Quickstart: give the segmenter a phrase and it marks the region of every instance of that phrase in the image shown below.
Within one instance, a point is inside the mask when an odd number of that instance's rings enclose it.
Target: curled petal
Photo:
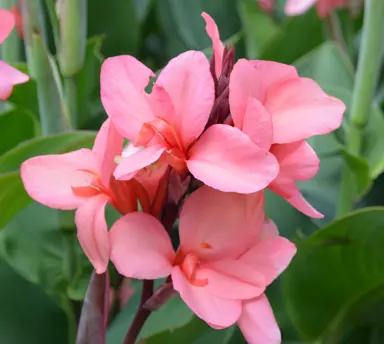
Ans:
[[[243,310],[238,322],[238,325],[246,340],[250,344],[281,344],[281,334],[273,313],[273,311],[265,295],[263,295],[252,300],[246,301],[243,304]]]
[[[222,71],[223,54],[224,50],[224,46],[220,39],[220,36],[218,28],[215,22],[212,17],[208,14],[204,12],[203,11],[202,16],[206,23],[206,31],[211,40],[212,40],[213,52],[215,60],[215,72],[217,77],[219,77]]]
[[[78,239],[85,253],[91,262],[98,274],[103,273],[106,271],[108,265],[110,249],[107,226],[105,218],[105,206],[108,201],[108,197],[102,194],[90,198],[76,209],[75,221],[78,231]]]
[[[191,285],[177,266],[172,269],[172,279],[174,288],[179,292],[182,299],[193,312],[200,318],[214,327],[224,328],[233,325],[238,319],[241,313],[241,301],[237,300],[232,300],[221,298],[209,293],[204,287],[198,287]]]
[[[166,231],[159,221],[154,217],[150,215],[142,213],[130,213],[119,219],[112,227],[110,232],[111,250],[111,259],[119,272],[126,277],[141,279],[154,279],[166,277],[170,274],[175,255],[172,244]]]
[[[76,196],[73,192],[73,187],[88,187],[94,178],[94,174],[87,171],[99,172],[99,165],[94,153],[87,149],[81,149],[76,151],[64,154],[39,156],[29,159],[21,165],[21,177],[25,188],[32,199],[49,207],[65,210],[69,210],[74,209],[84,202],[87,198]]]
[[[252,142],[250,138],[239,129],[226,125],[217,124],[210,127],[199,139],[193,146],[190,151],[187,163],[188,168],[195,177],[211,187],[227,192],[235,192],[247,194],[259,191],[266,187],[277,176],[279,167],[277,161],[272,154],[260,149]]]

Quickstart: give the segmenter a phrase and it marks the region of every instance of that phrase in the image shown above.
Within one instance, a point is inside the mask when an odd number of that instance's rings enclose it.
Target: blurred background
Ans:
[[[235,46],[237,58],[272,60],[296,66],[301,76],[313,78],[327,92],[343,100],[349,109],[351,104],[357,59],[361,43],[363,9],[349,8],[337,11],[328,18],[321,19],[314,8],[300,16],[286,17],[283,12],[285,0],[278,1],[273,12],[267,13],[253,0],[89,0],[87,12],[87,37],[84,64],[69,80],[76,87],[64,89],[74,92],[77,131],[63,133],[60,129],[47,132],[40,121],[42,111],[59,118],[63,111],[61,81],[65,84],[68,78],[60,72],[55,61],[57,25],[54,0],[41,1],[45,27],[34,39],[43,41],[43,71],[26,84],[17,86],[8,101],[0,104],[0,344],[74,344],[73,338],[92,268],[78,244],[72,213],[52,210],[32,202],[23,189],[18,170],[21,162],[34,155],[60,153],[92,145],[95,133],[106,118],[99,96],[99,77],[101,62],[107,57],[122,54],[134,55],[153,70],[158,71],[174,56],[187,50],[202,50],[210,57],[212,50],[201,14],[204,10],[214,18],[219,28],[222,40]],[[297,243],[299,251],[290,268],[267,291],[283,335],[283,344],[375,344],[384,343],[384,209],[379,207],[384,204],[384,122],[382,110],[384,95],[383,75],[380,74],[369,122],[364,129],[364,143],[360,156],[352,155],[343,148],[345,126],[332,134],[311,139],[310,143],[321,159],[321,170],[315,178],[300,185],[302,193],[325,217],[319,220],[307,218],[278,196],[267,193],[267,213],[277,224],[282,235]],[[236,327],[216,332],[197,319],[177,298],[154,314],[142,333],[143,344],[182,343],[195,344],[212,343],[243,344],[244,340]],[[138,302],[138,292],[134,293],[120,313],[118,305],[112,309],[106,344],[121,344]],[[15,29],[0,48],[1,58],[23,70],[28,71],[25,57],[28,52],[28,44]],[[365,208],[341,220],[333,221],[347,212],[340,194],[341,188],[349,190],[352,208]],[[111,297],[117,300],[119,280],[112,275],[112,283],[116,288]],[[0,0],[0,8],[11,8],[17,1]],[[37,94],[48,99],[45,107],[38,103]],[[116,215],[108,208],[108,218],[111,223]],[[44,96],[40,84],[50,91]],[[134,282],[128,288],[137,288]]]

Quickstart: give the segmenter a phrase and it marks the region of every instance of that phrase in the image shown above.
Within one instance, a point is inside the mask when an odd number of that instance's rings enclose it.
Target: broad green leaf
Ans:
[[[283,275],[284,294],[287,307],[292,320],[301,334],[308,340],[316,340],[321,337],[327,338],[341,332],[348,325],[352,318],[355,319],[362,309],[369,315],[368,309],[363,307],[378,298],[383,301],[384,275],[384,257],[382,250],[384,243],[384,208],[368,208],[356,212],[342,219],[335,221],[297,244],[298,252],[288,269]]]
[[[4,113],[0,113],[0,135],[1,139],[0,148],[0,155],[12,148],[21,142],[30,139],[34,137],[39,130],[39,126],[38,122],[34,116],[27,110],[20,108],[14,108]]]
[[[139,45],[140,33],[140,28],[134,3],[134,0],[109,0],[107,6],[104,0],[93,0],[88,2],[88,36],[103,35],[105,36],[101,51],[106,57],[124,54],[136,54]]]
[[[91,271],[90,264],[79,246],[73,222],[71,228],[62,228],[62,221],[63,212],[51,209],[34,202],[21,211],[0,233],[0,254],[14,270],[30,282],[40,285],[43,290],[52,297],[63,307],[62,301],[67,295],[71,296],[74,292],[73,280],[79,275],[85,275],[89,278]],[[85,296],[86,285],[80,285],[76,290],[76,299],[80,300]],[[71,286],[71,293],[67,292]]]
[[[12,270],[7,263],[0,259],[0,303],[1,307],[0,316],[0,324],[1,342],[5,344],[22,344],[26,343],[31,344],[68,344],[67,325],[67,321],[64,314],[60,309],[38,286],[34,285],[22,278]]]
[[[211,46],[211,42],[205,31],[205,23],[200,14],[204,11],[211,15],[216,22],[219,29],[221,38],[223,41],[241,30],[241,23],[237,13],[236,2],[230,0],[216,1],[194,0],[196,1],[182,0],[160,0],[157,4],[159,12],[159,18],[164,28],[169,45],[168,49],[170,57],[189,49],[203,49]]]
[[[40,137],[26,141],[17,146],[0,157],[0,173],[19,169],[21,163],[29,158],[39,155],[50,154],[55,154],[84,147],[88,148],[92,146],[95,137],[95,133],[90,131],[77,131],[44,137]]]
[[[216,343],[225,344],[229,343],[235,328],[234,326],[224,330],[215,330],[198,318],[194,316],[192,320],[188,324],[175,330],[170,330],[159,333],[150,337],[145,340],[145,344],[156,344],[160,343],[175,344],[183,343],[188,344],[197,344]]]
[[[260,54],[268,43],[277,35],[281,34],[281,31],[278,25],[272,20],[271,16],[264,11],[259,6],[255,6],[255,0],[241,0],[239,3],[239,10],[245,33],[246,57],[250,59],[256,59]]]
[[[290,64],[308,52],[315,48],[323,42],[323,36],[322,23],[319,19],[314,9],[313,9],[300,16],[287,18],[281,27],[281,33],[275,36],[266,46],[259,59],[276,61]]]
[[[177,294],[157,311],[153,312],[147,321],[138,338],[147,338],[164,331],[177,329],[187,324],[191,321],[193,314]],[[132,297],[124,308],[113,321],[110,325],[107,332],[107,344],[113,344],[122,342],[129,326],[137,310],[139,304],[141,293],[141,287],[139,281],[137,281],[135,291]]]
[[[86,122],[94,113],[94,104],[96,100],[100,98],[100,71],[103,58],[100,52],[100,49],[103,41],[103,37],[93,37],[87,41],[85,60],[83,68],[76,77],[77,85],[78,116],[78,121],[79,127],[82,127]]]

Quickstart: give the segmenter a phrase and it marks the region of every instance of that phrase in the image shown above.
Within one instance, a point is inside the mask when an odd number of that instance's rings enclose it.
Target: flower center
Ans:
[[[108,194],[107,191],[108,191],[103,185],[101,181],[101,178],[99,174],[93,171],[84,169],[80,169],[77,171],[89,174],[92,176],[92,181],[88,184],[90,185],[82,186],[71,186],[72,191],[76,196],[83,197],[91,197],[99,194],[104,192]]]

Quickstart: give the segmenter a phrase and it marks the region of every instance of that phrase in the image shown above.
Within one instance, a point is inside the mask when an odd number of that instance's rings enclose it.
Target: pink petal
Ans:
[[[281,334],[270,305],[265,295],[263,295],[255,299],[243,303],[243,310],[238,322],[238,325],[246,340],[250,344],[281,344]]]
[[[172,269],[172,279],[174,288],[179,292],[182,299],[193,312],[200,318],[209,324],[223,328],[233,325],[238,319],[241,313],[241,301],[237,300],[230,300],[218,297],[211,294],[203,287],[197,287],[190,284],[178,266],[177,266]]]
[[[163,87],[156,83],[153,87],[149,99],[153,112],[157,116],[164,120],[168,123],[174,123],[175,119],[175,111],[174,106],[172,100],[167,92]]]
[[[277,159],[280,166],[280,171],[277,180],[292,180],[305,181],[311,179],[317,174],[320,165],[320,161],[316,153],[308,143],[304,141],[300,141],[292,143],[279,145],[272,145],[271,152]]]
[[[72,187],[87,186],[92,182],[94,175],[88,172],[81,171],[86,170],[98,173],[99,169],[98,161],[93,152],[87,149],[81,149],[76,151],[64,154],[39,156],[29,159],[21,165],[21,176],[27,193],[36,201],[49,207],[64,210],[69,210],[74,209],[84,202],[86,198],[76,196],[73,194]]]
[[[96,137],[94,145],[92,150],[97,156],[100,161],[101,165],[101,175],[102,181],[105,186],[108,186],[110,178],[116,167],[115,157],[121,155],[124,139],[118,132],[109,118],[103,124],[100,129]]]
[[[118,165],[115,170],[114,175],[116,179],[124,180],[128,180],[134,177],[137,172],[142,169],[156,162],[161,156],[165,149],[162,145],[155,145],[153,146],[146,147],[128,156],[123,157]]]
[[[159,221],[154,217],[144,213],[130,213],[117,220],[110,230],[111,252],[111,259],[119,273],[127,277],[141,279],[154,279],[166,277],[170,274],[175,256],[169,236]]]
[[[258,239],[261,240],[263,240],[277,237],[279,236],[279,232],[277,227],[275,223],[271,220],[269,219],[265,221],[263,227],[261,231]]]
[[[286,269],[296,252],[296,248],[295,245],[283,237],[280,236],[272,238],[265,238],[257,243],[238,259],[242,264],[247,264],[264,276],[266,284],[267,286],[282,273]]]
[[[234,193],[224,193],[206,186],[203,186],[189,196],[185,202],[181,212],[180,219],[179,233],[180,237],[180,244],[183,250],[196,252],[200,258],[207,260],[226,259],[235,259],[247,249],[258,235],[263,225],[264,219],[264,200],[263,193],[258,193],[249,195],[245,195]],[[210,245],[212,247],[206,249],[202,243]]]
[[[272,11],[272,10],[274,6],[274,0],[258,0],[259,5],[266,11]]]
[[[226,299],[244,300],[253,298],[260,295],[265,291],[266,283],[264,276],[257,269],[252,267],[237,260],[223,260],[221,261],[215,261],[202,264],[200,268],[196,271],[196,279],[201,280],[207,279],[208,283],[204,288],[210,293],[216,296]]]
[[[251,139],[259,148],[269,151],[272,143],[273,134],[272,117],[261,103],[255,98],[249,97],[247,105],[246,110],[243,121],[242,131],[248,135]]]
[[[105,218],[105,206],[108,201],[108,196],[101,194],[95,197],[91,197],[78,208],[75,215],[75,221],[78,232],[78,239],[85,253],[94,267],[97,273],[104,273],[107,268],[109,259],[110,249],[107,226]]]
[[[285,7],[285,14],[291,16],[299,15],[304,13],[315,4],[318,0],[288,0]],[[322,0],[318,1],[321,2],[321,1]]]
[[[249,97],[256,97],[263,105],[266,100],[268,92],[271,87],[287,80],[298,78],[298,76],[295,68],[291,66],[275,62],[267,61],[249,61],[241,58],[235,65],[230,77],[229,91],[229,99],[232,117],[236,127],[243,128],[243,122],[248,102]]]
[[[157,79],[156,84],[164,88],[172,101],[174,108],[174,117],[172,123],[185,149],[200,136],[208,120],[214,101],[214,83],[210,71],[210,66],[208,60],[202,52],[192,51],[188,51],[172,59],[162,71]]]
[[[276,178],[269,186],[270,190],[280,195],[294,207],[306,215],[313,218],[323,218],[324,216],[309,204],[302,195],[294,181],[282,180]]]
[[[256,192],[266,187],[278,175],[278,165],[276,160],[273,155],[260,149],[253,143],[249,137],[238,129],[227,125],[218,124],[210,127],[199,139],[190,150],[187,165],[190,171],[195,177],[211,187],[227,192],[235,192],[247,194]]]
[[[4,43],[3,42],[8,36],[11,32],[15,24],[15,18],[13,14],[7,10],[0,8],[0,44]]]
[[[102,65],[100,78],[101,98],[104,108],[116,127],[122,135],[133,141],[144,123],[154,120],[155,116],[152,111],[145,89],[149,82],[149,78],[155,76],[153,72],[134,57],[126,55],[107,58]]]
[[[305,139],[313,136],[326,134],[338,128],[341,124],[345,109],[345,105],[339,100],[326,94],[313,80],[304,78],[290,80],[277,86],[270,90],[265,106],[272,115],[273,125],[273,143],[288,143]]]
[[[29,80],[29,76],[19,71],[13,67],[4,62],[0,60],[0,76],[1,74],[0,83],[0,100],[6,101],[11,94],[15,85],[24,83]]]
[[[212,40],[213,52],[215,60],[215,68],[216,76],[219,77],[221,73],[222,69],[222,65],[224,46],[220,39],[220,35],[218,29],[218,28],[213,18],[208,14],[204,12],[203,11],[202,16],[206,23],[206,31],[211,40]]]

